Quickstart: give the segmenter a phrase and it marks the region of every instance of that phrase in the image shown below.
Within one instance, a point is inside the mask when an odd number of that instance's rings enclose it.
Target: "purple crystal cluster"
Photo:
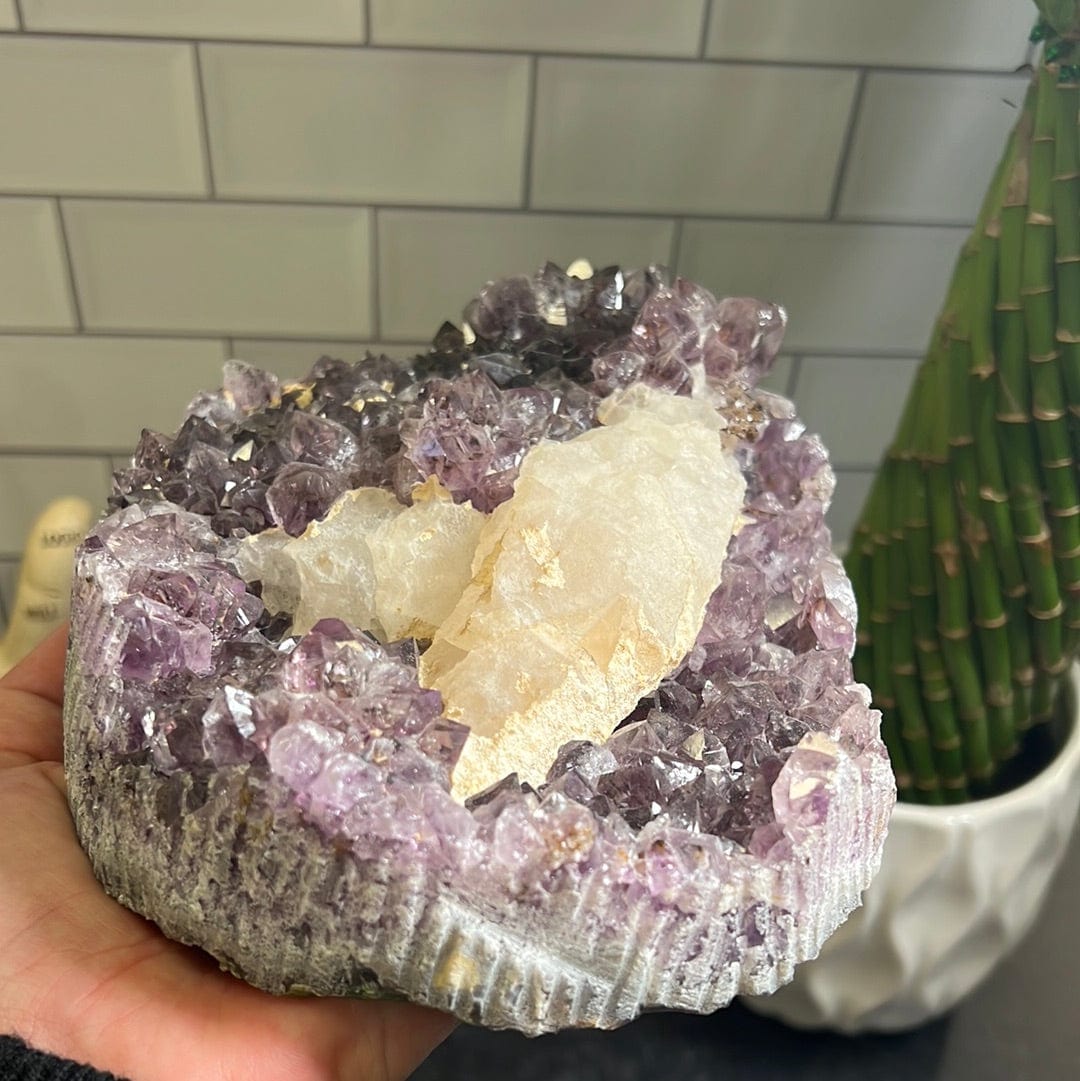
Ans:
[[[420,869],[470,890],[469,906],[558,906],[566,896],[597,897],[621,916],[590,915],[608,935],[633,903],[704,920],[720,883],[773,893],[727,911],[728,959],[767,943],[772,966],[801,909],[823,904],[806,851],[823,852],[822,826],[849,813],[838,802],[844,784],[872,792],[862,821],[847,830],[863,872],[876,858],[891,779],[867,693],[852,682],[855,605],[823,521],[834,484],[824,448],[798,421],[788,401],[755,388],[780,346],[786,316],[775,305],[713,295],[660,269],[605,269],[581,280],[550,264],[535,275],[490,283],[466,309],[464,331],[445,324],[428,352],[403,363],[371,355],[356,365],[323,357],[295,384],[233,361],[220,391],[198,396],[175,436],[143,432],[130,468],[116,475],[111,508],[79,552],[73,614],[78,696],[94,706],[85,739],[111,768],[147,770],[146,777],[199,777],[208,791],[236,776],[274,792],[339,851],[402,881]],[[710,401],[724,416],[748,485],[743,517],[692,652],[601,744],[565,744],[538,792],[510,776],[462,806],[451,799],[449,779],[469,730],[442,716],[441,696],[417,683],[418,642],[382,643],[331,618],[301,637],[289,634],[289,614],[265,611],[258,583],[240,579],[233,559],[241,539],[274,526],[296,537],[346,490],[363,485],[385,487],[406,504],[415,484],[433,475],[460,501],[487,513],[511,496],[521,460],[542,439],[570,440],[595,425],[600,400],[637,382]],[[170,805],[171,826],[186,812]]]

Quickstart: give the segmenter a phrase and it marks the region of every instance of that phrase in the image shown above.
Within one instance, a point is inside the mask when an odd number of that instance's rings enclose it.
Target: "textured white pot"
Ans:
[[[1068,842],[1080,804],[1080,717],[1073,716],[1065,742],[1055,759],[1031,781],[1002,796],[947,808],[898,803],[891,820],[880,873],[864,896],[864,903],[825,945],[819,957],[798,967],[793,981],[771,996],[743,999],[751,1009],[801,1028],[829,1028],[849,1033],[898,1031],[911,1028],[947,1012],[966,995],[1015,947],[1036,918]]]

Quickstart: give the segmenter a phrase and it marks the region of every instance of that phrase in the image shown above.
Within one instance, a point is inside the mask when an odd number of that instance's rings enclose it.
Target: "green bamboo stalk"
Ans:
[[[1055,248],[1054,195],[1056,108],[1058,99],[1056,65],[1044,65],[1038,73],[1038,95],[1031,149],[1027,215],[1022,262],[1022,296],[1030,369],[1031,408],[1051,539],[1049,554],[1040,542],[1040,560],[1051,559],[1060,594],[1052,608],[1032,607],[1031,614],[1036,621],[1057,623],[1063,639],[1068,589],[1080,589],[1080,494],[1077,490],[1060,370],[1060,355],[1056,346]],[[1051,677],[1064,671],[1068,663],[1063,644],[1060,654],[1040,659],[1042,670]],[[1073,616],[1080,620],[1080,606]],[[1080,594],[1074,594],[1079,606]]]
[[[1029,184],[1028,159],[1032,144],[1031,116],[1026,110],[1017,126],[1018,153],[1008,180],[1000,218],[997,302],[995,306],[995,335],[998,370],[996,420],[1013,522],[1028,588],[1028,604],[1036,664],[1042,671],[1054,671],[1060,666],[1063,648],[1061,615],[1063,611],[1043,504],[1038,459],[1031,430],[1029,375],[1024,310],[1021,292]]]
[[[866,519],[870,529],[869,619],[873,644],[870,654],[874,705],[881,711],[883,737],[889,749],[898,788],[911,795],[922,791],[913,764],[909,762],[899,725],[892,679],[892,658],[889,625],[888,535],[883,526],[887,519],[888,493],[886,480],[887,474],[884,469],[879,471],[868,501]]]
[[[912,639],[915,649],[923,702],[932,735],[935,760],[946,802],[962,802],[970,798],[959,730],[951,689],[939,646],[936,627],[937,612],[934,594],[933,565],[925,473],[921,463],[911,461],[899,485],[898,496],[904,504],[904,543],[908,566],[908,589],[911,603]]]
[[[1035,676],[1025,601],[1028,591],[1012,519],[995,422],[997,371],[994,306],[997,287],[1002,205],[1009,179],[1014,172],[1024,129],[1032,124],[1036,97],[1034,84],[1027,91],[1019,123],[1014,128],[987,195],[975,232],[979,240],[971,296],[971,419],[974,451],[978,476],[981,517],[993,544],[1005,614],[1009,653],[1009,667],[1014,701],[1013,716],[1017,731],[1030,725],[1032,687]]]
[[[940,323],[926,360],[928,401],[933,404],[922,454],[927,470],[934,577],[936,592],[939,642],[955,701],[962,735],[965,764],[969,780],[978,785],[987,783],[994,770],[982,691],[982,674],[974,652],[971,634],[972,619],[967,580],[962,561],[959,521],[953,495],[949,464],[950,389],[948,375],[946,329]]]
[[[906,550],[905,521],[906,508],[901,498],[907,473],[920,468],[913,456],[913,433],[918,424],[920,403],[915,393],[909,393],[895,439],[882,473],[889,497],[880,512],[886,516],[888,528],[888,578],[891,655],[891,668],[899,732],[919,797],[926,802],[937,804],[944,802],[935,748],[922,700],[914,639],[913,602],[909,588],[909,562]]]
[[[1055,336],[1059,357],[1057,364],[1060,374],[1074,466],[1071,472],[1075,478],[1075,462],[1080,459],[1080,141],[1076,124],[1080,113],[1080,83],[1059,78],[1055,93],[1056,98],[1054,175],[1052,180],[1055,229],[1055,273],[1057,297],[1057,328]],[[1065,607],[1065,652],[1072,657],[1080,644],[1080,586],[1077,582],[1075,561],[1080,557],[1080,548],[1070,547],[1067,537],[1056,537],[1055,546]]]
[[[924,467],[917,457],[919,434],[928,416],[923,397],[925,368],[920,370],[913,383],[891,454],[895,463],[896,483],[892,501],[898,516],[893,525],[893,549],[902,544],[904,582],[894,583],[898,595],[906,591],[906,604],[897,603],[893,606],[904,614],[896,622],[896,637],[905,641],[894,669],[914,665],[922,707],[931,738],[935,765],[944,802],[961,802],[969,798],[960,738],[950,686],[938,646],[930,533]],[[921,725],[914,708],[907,707],[898,687],[896,696],[902,712],[915,716],[913,727]]]
[[[892,486],[894,497],[887,502],[889,541],[887,552],[888,568],[888,603],[891,620],[891,669],[898,727],[907,760],[913,772],[915,785],[924,800],[932,804],[944,803],[930,730],[921,701],[915,652],[912,606],[909,590],[907,557],[904,545],[903,505],[895,495],[900,489],[900,482]],[[892,472],[899,482],[900,462],[893,462]]]
[[[996,762],[1005,761],[1018,751],[1011,672],[1009,638],[998,570],[987,527],[981,515],[978,469],[975,455],[970,388],[972,363],[971,310],[980,238],[978,230],[966,247],[956,271],[958,301],[952,310],[948,358],[949,396],[948,400],[949,460],[959,523],[962,559],[967,570],[975,626],[977,630],[983,680],[983,694],[988,720],[991,751]]]

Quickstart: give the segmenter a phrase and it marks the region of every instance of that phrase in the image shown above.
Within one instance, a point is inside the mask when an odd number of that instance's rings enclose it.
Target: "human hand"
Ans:
[[[453,1029],[453,1018],[417,1006],[393,1002],[279,998],[260,991],[221,971],[208,955],[166,939],[155,926],[105,895],[77,841],[66,800],[62,758],[63,630],[55,633],[0,682],[0,1033],[15,1033],[37,1048],[139,1081],[385,1081],[405,1077]]]

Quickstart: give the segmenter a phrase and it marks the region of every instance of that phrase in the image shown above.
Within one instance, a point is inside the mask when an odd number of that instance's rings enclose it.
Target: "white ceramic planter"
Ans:
[[[801,1028],[829,1028],[850,1033],[908,1030],[948,1011],[970,992],[1021,939],[1036,917],[1068,842],[1080,804],[1080,717],[1075,717],[1058,757],[1034,779],[1006,795],[945,809],[898,803],[892,818],[880,873],[865,894],[864,903],[827,943],[818,958],[797,968],[794,980],[771,996],[743,999],[751,1009]]]

